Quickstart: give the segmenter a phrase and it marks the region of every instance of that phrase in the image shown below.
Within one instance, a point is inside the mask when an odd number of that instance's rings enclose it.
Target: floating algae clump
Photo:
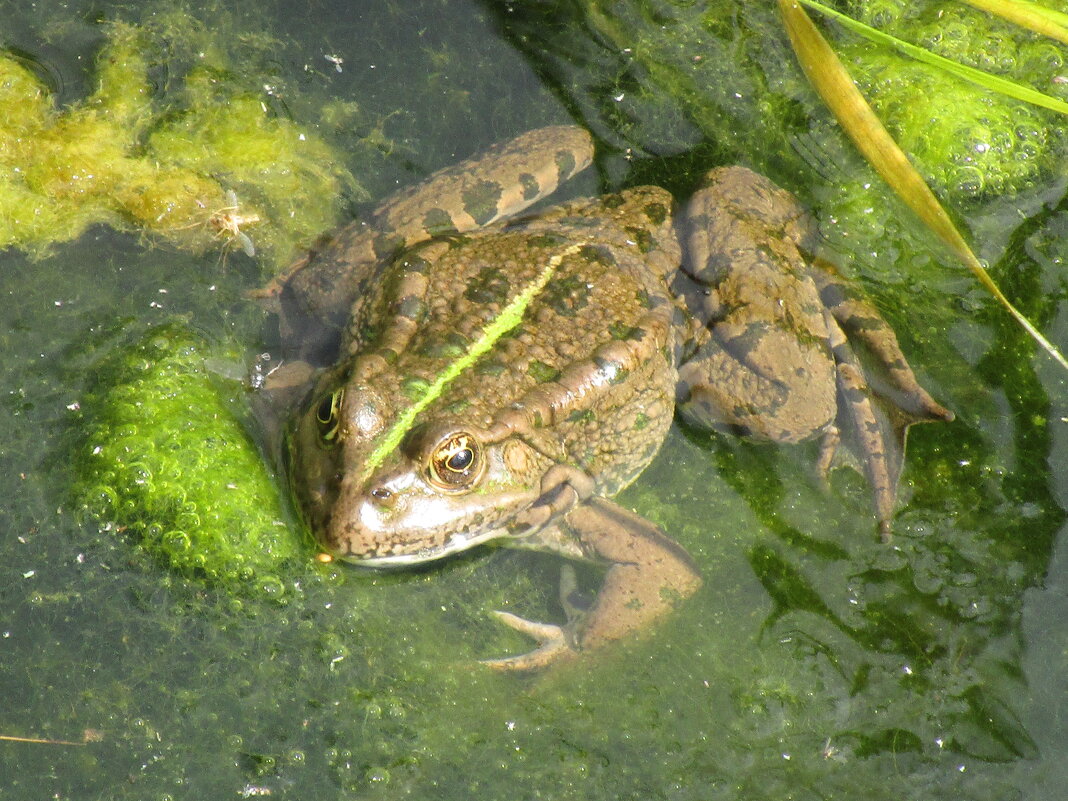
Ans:
[[[129,230],[142,230],[193,252],[238,241],[251,253],[251,239],[277,266],[336,222],[343,193],[362,192],[335,152],[309,127],[274,113],[262,98],[263,76],[234,77],[222,32],[211,32],[182,14],[172,14],[147,27],[110,22],[96,66],[97,88],[86,100],[57,109],[42,81],[16,57],[0,53],[0,223],[0,248],[16,246],[41,256],[54,243],[75,239],[90,225],[102,223]],[[161,65],[172,78],[157,88],[149,79],[150,70]]]
[[[93,517],[135,535],[145,548],[176,569],[225,583],[242,582],[276,596],[285,594],[280,571],[299,562],[307,564],[313,551],[296,526],[288,525],[275,486],[257,450],[237,417],[243,389],[237,382],[225,382],[205,369],[206,345],[176,324],[153,329],[133,346],[109,357],[98,371],[100,386],[82,405],[88,419],[88,434],[77,457],[79,503]]]

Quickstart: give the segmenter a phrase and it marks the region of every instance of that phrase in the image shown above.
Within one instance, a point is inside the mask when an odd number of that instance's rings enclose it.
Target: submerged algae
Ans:
[[[344,193],[363,193],[340,156],[310,127],[275,112],[260,96],[264,76],[234,74],[227,49],[195,20],[174,13],[147,27],[113,21],[106,26],[106,40],[96,62],[97,89],[84,101],[57,110],[43,82],[13,55],[0,53],[0,102],[6,111],[0,122],[0,248],[14,246],[41,256],[55,243],[72,240],[97,223],[144,232],[195,252],[241,237],[240,223],[256,223],[255,240],[277,266],[337,220]],[[154,87],[149,72],[165,59],[168,70],[178,70],[177,91]],[[189,65],[181,75],[181,55]],[[237,207],[234,197],[251,205]]]
[[[285,581],[278,576],[298,559],[308,563],[312,551],[282,507],[276,485],[239,418],[243,389],[233,381],[228,387],[204,365],[212,350],[181,326],[174,324],[150,330],[138,343],[111,356],[98,370],[100,386],[82,405],[89,431],[76,459],[80,476],[76,492],[81,507],[93,518],[137,536],[145,548],[181,572],[197,573],[219,582],[247,581],[270,595],[282,595]]]

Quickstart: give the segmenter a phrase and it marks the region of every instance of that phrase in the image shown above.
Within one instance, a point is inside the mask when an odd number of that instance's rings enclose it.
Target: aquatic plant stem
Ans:
[[[949,247],[979,281],[1026,331],[1068,372],[1068,362],[1058,349],[1006,298],[965,241],[941,204],[856,87],[850,75],[800,4],[804,0],[779,0],[781,16],[800,64],[810,81],[858,149],[894,191]]]

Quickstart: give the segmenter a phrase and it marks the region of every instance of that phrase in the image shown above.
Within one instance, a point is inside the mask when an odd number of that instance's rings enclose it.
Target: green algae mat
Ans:
[[[245,391],[240,381],[225,381],[211,374],[211,357],[206,344],[177,323],[150,329],[139,341],[96,366],[99,382],[86,395],[85,441],[76,448],[80,481],[74,491],[88,517],[120,531],[175,570],[227,585],[252,581],[267,595],[280,596],[285,586],[280,577],[307,558],[312,547],[296,521],[287,518],[278,489],[240,417]]]
[[[1068,380],[908,216],[849,147],[799,73],[771,2],[406,2],[221,5],[0,2],[0,343],[2,350],[0,477],[0,797],[79,799],[694,799],[1040,799],[1057,797],[1066,782],[1068,582],[1063,533],[1068,487]],[[521,130],[579,121],[599,138],[598,164],[564,193],[592,193],[655,181],[684,197],[708,166],[744,162],[796,191],[818,215],[828,253],[868,289],[932,393],[958,414],[954,424],[913,429],[892,545],[876,542],[864,481],[846,468],[823,490],[811,472],[814,447],[767,448],[679,428],[622,502],[663,526],[699,563],[705,586],[656,632],[539,676],[497,675],[477,661],[523,651],[530,643],[492,619],[492,609],[558,621],[558,558],[489,547],[418,570],[375,572],[316,562],[255,419],[248,377],[260,354],[277,346],[273,319],[245,297],[337,221],[360,213],[363,204]],[[1054,115],[963,88],[819,22],[1010,296],[1057,345],[1068,346],[1064,123]],[[1066,50],[953,2],[837,4],[838,8],[907,40],[1062,94]],[[581,568],[580,580],[596,587],[598,571]]]

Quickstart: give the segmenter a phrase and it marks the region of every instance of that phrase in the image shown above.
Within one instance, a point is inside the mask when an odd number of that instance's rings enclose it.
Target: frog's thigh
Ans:
[[[824,343],[799,341],[796,336],[773,328],[764,332],[758,344],[743,349],[736,346],[744,334],[720,325],[709,339],[679,371],[677,406],[684,419],[695,425],[781,443],[796,443],[822,433],[833,424],[837,410],[837,393],[833,362]]]
[[[555,191],[559,186],[592,163],[593,143],[589,132],[578,126],[566,125],[542,128],[527,132],[511,140],[501,142],[462,162],[439,171],[413,187],[393,195],[374,212],[375,228],[386,231],[408,244],[436,234],[451,231],[470,231],[513,216]]]

